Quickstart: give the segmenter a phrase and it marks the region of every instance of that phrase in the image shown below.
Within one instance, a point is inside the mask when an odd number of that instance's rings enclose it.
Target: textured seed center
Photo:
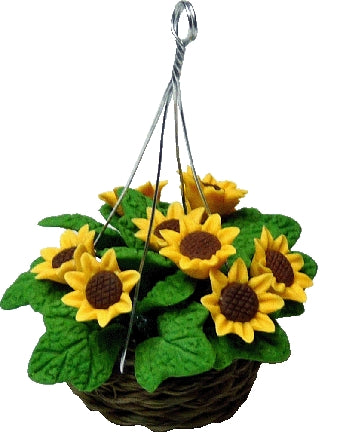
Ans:
[[[52,268],[57,268],[61,267],[62,264],[73,259],[73,256],[76,249],[76,247],[72,247],[63,250],[56,255],[54,257],[52,260]]]
[[[255,292],[247,284],[235,283],[231,283],[222,290],[219,304],[221,312],[228,320],[236,322],[248,322],[257,314],[259,303],[258,298]]]
[[[162,222],[155,228],[154,233],[158,238],[163,239],[162,234],[161,236],[160,230],[167,229],[172,230],[176,232],[180,232],[180,228],[179,221],[180,220],[172,218]]]
[[[107,271],[100,271],[91,278],[88,282],[86,288],[86,297],[91,306],[96,309],[107,309],[111,306],[119,301],[122,293],[122,283],[118,276],[111,272]]]
[[[266,251],[266,266],[271,269],[274,276],[275,276],[277,283],[283,283],[287,286],[291,286],[294,281],[294,273],[290,263],[284,255],[280,252],[268,249]]]
[[[191,259],[198,258],[204,260],[210,259],[217,251],[221,249],[221,244],[217,237],[210,233],[201,231],[198,231],[187,234],[182,240],[180,244],[180,252],[184,255]]]

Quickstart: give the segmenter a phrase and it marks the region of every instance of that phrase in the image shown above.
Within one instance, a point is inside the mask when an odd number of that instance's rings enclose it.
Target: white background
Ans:
[[[198,39],[187,47],[181,82],[184,108],[197,171],[202,176],[211,171],[218,180],[234,180],[240,188],[250,190],[240,205],[255,206],[265,213],[284,213],[301,222],[303,233],[295,248],[313,256],[320,265],[314,287],[309,289],[305,315],[281,321],[291,341],[292,356],[285,364],[262,366],[249,399],[235,416],[223,425],[230,432],[249,430],[269,431],[304,430],[310,426],[329,431],[336,430],[335,403],[336,369],[334,359],[336,294],[336,220],[334,203],[336,190],[336,156],[332,153],[336,144],[337,86],[337,9],[335,1],[319,0],[234,0],[193,0],[199,28]],[[175,43],[169,27],[175,0],[82,1],[12,0],[0,2],[0,101],[1,273],[0,295],[39,253],[41,247],[57,245],[61,230],[37,227],[37,222],[45,216],[78,211],[99,219],[97,194],[125,182],[147,133],[171,73]],[[90,413],[63,383],[49,387],[30,382],[25,370],[31,353],[44,330],[41,318],[28,307],[11,312],[0,311],[1,354],[0,359],[1,406],[0,427],[7,431],[24,429],[52,432],[62,430],[111,431],[113,426],[97,413]],[[179,200],[174,161],[173,122],[169,117],[162,178],[172,181],[162,197],[168,200]],[[132,185],[136,186],[155,177],[158,136],[157,131]],[[180,29],[183,37],[185,28],[183,16]],[[183,167],[189,162],[183,152]],[[216,424],[204,429],[216,431]]]

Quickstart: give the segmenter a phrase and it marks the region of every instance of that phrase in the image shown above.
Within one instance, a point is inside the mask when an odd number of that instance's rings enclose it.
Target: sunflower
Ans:
[[[268,314],[282,308],[284,304],[282,298],[275,294],[267,292],[270,287],[272,276],[266,273],[249,279],[247,267],[242,259],[238,258],[233,264],[228,273],[228,277],[218,270],[212,269],[210,272],[210,278],[212,289],[212,293],[201,298],[201,303],[209,310],[214,321],[217,335],[222,336],[232,333],[236,334],[242,338],[245,342],[250,343],[254,341],[254,331],[258,331],[271,333],[275,331],[275,325]]]
[[[167,245],[167,243],[164,239],[161,233],[161,230],[168,229],[179,233],[180,229],[179,221],[184,215],[184,210],[182,206],[178,201],[170,204],[167,211],[167,215],[165,216],[156,208],[153,221],[153,230],[150,239],[150,247],[155,250],[158,250]],[[147,219],[143,218],[135,218],[131,220],[140,230],[134,235],[140,239],[146,241],[150,225],[150,221],[152,213],[152,208],[148,207],[147,210]],[[190,213],[190,218],[194,218],[195,222],[200,222],[205,210],[201,208],[195,210]]]
[[[105,327],[111,320],[121,314],[130,312],[132,308],[132,303],[129,294],[139,280],[140,276],[139,272],[132,270],[121,271],[117,263],[115,251],[111,248],[103,256],[100,262],[95,259],[92,255],[85,253],[81,256],[81,271],[74,271],[66,273],[65,278],[70,287],[74,290],[62,297],[63,303],[79,309],[76,315],[76,321],[87,321],[97,319],[98,323],[101,327]]]
[[[190,276],[199,279],[204,279],[208,277],[210,269],[215,268],[220,268],[225,262],[230,255],[235,254],[236,250],[231,244],[239,233],[239,228],[235,227],[221,228],[221,219],[218,214],[214,214],[208,217],[206,221],[202,224],[195,219],[195,215],[191,212],[180,219],[180,228],[178,233],[172,230],[160,230],[162,236],[167,243],[166,247],[160,249],[159,253],[175,262],[180,269]],[[199,210],[201,217],[204,213],[204,209],[200,208],[193,211]]]
[[[67,272],[75,270],[79,261],[81,254],[85,252],[92,254],[94,254],[94,242],[95,231],[89,231],[89,224],[82,226],[78,233],[71,230],[67,230],[60,236],[60,248],[53,247],[47,248],[41,250],[41,255],[44,261],[31,269],[32,274],[37,272],[36,279],[48,279],[59,283],[66,284],[64,276]]]
[[[211,174],[207,174],[202,181],[200,179],[200,185],[211,213],[217,213],[223,216],[234,212],[240,198],[244,197],[247,192],[246,190],[237,189],[236,184],[230,181],[217,181]],[[188,165],[186,173],[182,173],[183,177],[185,192],[185,196],[189,207],[192,209],[202,206],[203,202],[194,179],[192,169]]]
[[[104,192],[100,194],[99,193],[99,198],[112,207],[114,207],[117,202],[118,198],[116,194],[116,192],[119,188],[120,187],[116,187],[113,191]],[[144,195],[152,199],[154,198],[155,189],[155,185],[151,184],[151,182],[147,182],[146,184],[139,186],[139,187],[135,189],[140,192]],[[159,183],[158,196],[158,201],[160,198],[161,192],[164,186],[167,185],[168,181],[161,181]],[[117,210],[117,212],[121,217],[123,214],[123,210],[121,206],[119,206]]]
[[[265,227],[263,227],[260,239],[255,239],[255,251],[250,270],[252,276],[260,275],[265,273],[269,273],[273,275],[271,286],[272,290],[284,299],[302,302],[306,302],[306,294],[304,289],[312,286],[313,282],[306,274],[299,272],[304,264],[303,257],[298,253],[290,253],[289,251],[287,238],[282,234],[274,240],[269,230]]]

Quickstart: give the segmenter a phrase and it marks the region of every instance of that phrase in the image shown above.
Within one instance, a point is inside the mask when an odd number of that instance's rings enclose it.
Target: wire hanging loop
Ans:
[[[180,1],[176,6],[172,15],[172,24],[171,29],[174,36],[176,40],[177,47],[176,52],[175,62],[173,68],[172,78],[174,83],[179,81],[186,48],[189,43],[196,39],[198,31],[196,17],[193,7],[190,2],[186,1]],[[188,35],[183,39],[181,39],[178,34],[179,21],[183,11],[186,11],[189,24]]]
[[[173,12],[172,17],[172,31],[176,39],[180,41],[185,47],[191,42],[196,39],[198,31],[196,17],[192,4],[188,1],[181,0],[183,1],[178,2]],[[185,9],[189,23],[189,27],[187,37],[183,39],[180,38],[178,34],[178,25],[181,14]]]

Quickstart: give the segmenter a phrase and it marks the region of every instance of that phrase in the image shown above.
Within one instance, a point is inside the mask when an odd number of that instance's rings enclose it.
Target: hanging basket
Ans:
[[[126,363],[125,373],[121,374],[116,370],[107,382],[92,392],[83,392],[70,385],[71,390],[78,396],[91,411],[98,411],[108,420],[112,423],[124,426],[140,425],[145,426],[155,432],[163,432],[173,429],[187,429],[201,427],[211,423],[219,423],[232,417],[242,404],[246,401],[257,375],[261,363],[255,361],[243,360],[234,361],[229,367],[220,371],[214,370],[195,376],[179,378],[171,378],[163,382],[156,391],[149,393],[139,386],[136,380],[133,366],[134,362],[132,356]]]
[[[6,291],[0,302],[0,307],[9,310],[28,305],[43,316],[46,331],[34,349],[28,367],[28,374],[34,381],[47,385],[65,382],[90,410],[99,412],[112,423],[126,426],[141,425],[157,432],[180,428],[190,429],[230,419],[248,397],[261,363],[276,363],[286,361],[290,354],[290,345],[286,334],[277,321],[282,318],[302,315],[307,296],[305,290],[310,287],[317,270],[316,262],[305,253],[291,251],[301,232],[301,226],[290,217],[279,214],[264,214],[255,208],[235,209],[247,191],[240,189],[231,181],[218,181],[209,173],[202,179],[195,173],[182,107],[179,79],[186,46],[197,37],[197,25],[192,5],[187,1],[179,1],[172,16],[172,28],[177,47],[172,76],[146,140],[126,185],[98,195],[106,203],[99,208],[106,223],[102,223],[89,216],[76,213],[47,217],[38,223],[45,227],[60,227],[65,229],[60,238],[60,247],[45,247],[28,270],[20,275]],[[160,181],[163,141],[168,108],[172,98],[174,102],[176,151],[182,203],[161,201],[161,190],[169,181]],[[156,181],[154,185],[149,182],[133,190],[130,184],[163,111],[163,116]],[[179,155],[178,112],[180,117],[191,165],[183,173]],[[188,13],[189,31],[185,40],[178,37],[178,20],[184,10]]]

